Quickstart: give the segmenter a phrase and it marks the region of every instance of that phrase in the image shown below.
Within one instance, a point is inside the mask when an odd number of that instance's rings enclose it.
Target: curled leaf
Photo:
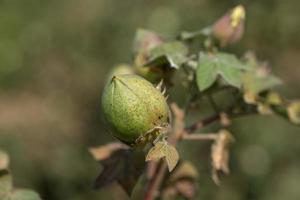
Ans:
[[[179,159],[179,155],[176,149],[171,145],[165,141],[163,140],[164,141],[159,141],[154,144],[154,145],[149,151],[146,157],[146,161],[157,161],[160,159],[165,158],[168,168],[170,172],[174,169],[177,164]]]
[[[234,140],[233,136],[226,130],[221,130],[218,134],[217,138],[212,146],[211,156],[213,172],[212,177],[215,183],[219,186],[220,182],[218,175],[218,171],[220,171],[228,175],[230,171],[228,166],[229,158],[229,146]]]

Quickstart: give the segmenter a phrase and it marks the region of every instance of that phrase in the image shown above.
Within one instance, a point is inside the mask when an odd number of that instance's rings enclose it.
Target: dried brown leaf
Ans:
[[[154,144],[154,145],[149,151],[146,157],[146,161],[157,161],[160,159],[165,158],[166,161],[168,166],[168,170],[171,172],[175,167],[177,164],[179,159],[179,155],[176,149],[171,145],[165,141],[159,141]]]
[[[93,147],[89,149],[90,154],[91,153],[95,160],[99,161],[104,160],[110,157],[115,151],[123,149],[128,149],[129,147],[124,144],[118,142],[114,142],[98,147]]]
[[[219,181],[218,173],[219,171],[224,173],[228,175],[230,171],[228,166],[229,158],[229,146],[234,140],[233,136],[226,130],[222,130],[218,132],[218,136],[215,142],[212,146],[211,156],[212,162],[212,169],[213,167],[212,177],[215,183],[218,185],[220,184],[220,179]]]

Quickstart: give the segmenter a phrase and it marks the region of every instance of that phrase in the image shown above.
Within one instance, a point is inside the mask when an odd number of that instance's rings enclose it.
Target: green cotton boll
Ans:
[[[104,115],[111,129],[114,136],[126,144],[135,145],[138,139],[140,139],[144,137],[146,133],[151,133],[152,130],[158,127],[166,127],[169,122],[169,108],[165,98],[158,89],[157,89],[149,82],[140,76],[134,75],[114,75],[107,84],[104,90],[102,98],[102,106],[104,113]]]

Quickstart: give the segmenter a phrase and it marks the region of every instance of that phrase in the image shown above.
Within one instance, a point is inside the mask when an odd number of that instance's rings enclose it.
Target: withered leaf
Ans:
[[[229,146],[234,140],[233,136],[226,130],[223,130],[219,131],[218,136],[216,140],[212,146],[211,156],[212,162],[212,177],[215,183],[219,186],[220,182],[218,175],[219,170],[220,171],[228,175],[230,171],[228,166],[229,158]]]
[[[165,141],[159,141],[154,144],[154,145],[149,151],[146,157],[146,161],[156,161],[162,158],[165,158],[166,161],[168,166],[168,170],[171,172],[175,167],[177,164],[179,159],[179,155],[176,149],[171,145]]]
[[[115,151],[123,149],[128,149],[129,147],[124,144],[117,142],[113,142],[99,147],[90,148],[89,150],[92,155],[93,156],[95,160],[99,161],[104,160],[110,157]]]

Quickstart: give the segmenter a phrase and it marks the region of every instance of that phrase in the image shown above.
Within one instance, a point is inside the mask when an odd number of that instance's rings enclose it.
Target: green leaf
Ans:
[[[30,190],[20,189],[18,190],[13,191],[9,197],[7,197],[7,200],[41,200],[40,196],[36,193]]]
[[[170,172],[174,169],[177,164],[179,160],[179,155],[176,149],[171,145],[165,141],[159,141],[155,143],[154,147],[151,148],[148,153],[146,157],[146,161],[157,161],[160,159],[165,158],[166,162],[167,162],[168,168]]]
[[[241,74],[243,70],[248,70],[248,66],[239,61],[235,56],[230,54],[224,53],[209,54],[205,53],[200,53],[199,60],[196,73],[197,77],[197,83],[200,90],[202,91],[212,86],[216,80],[220,75],[224,79],[227,84],[237,87],[241,87]]]
[[[149,53],[149,62],[146,63],[145,66],[159,66],[168,65],[172,68],[179,69],[180,65],[187,61],[187,57],[186,56],[188,52],[188,50],[186,46],[181,42],[176,41],[178,42],[172,42],[164,43],[152,49]]]

